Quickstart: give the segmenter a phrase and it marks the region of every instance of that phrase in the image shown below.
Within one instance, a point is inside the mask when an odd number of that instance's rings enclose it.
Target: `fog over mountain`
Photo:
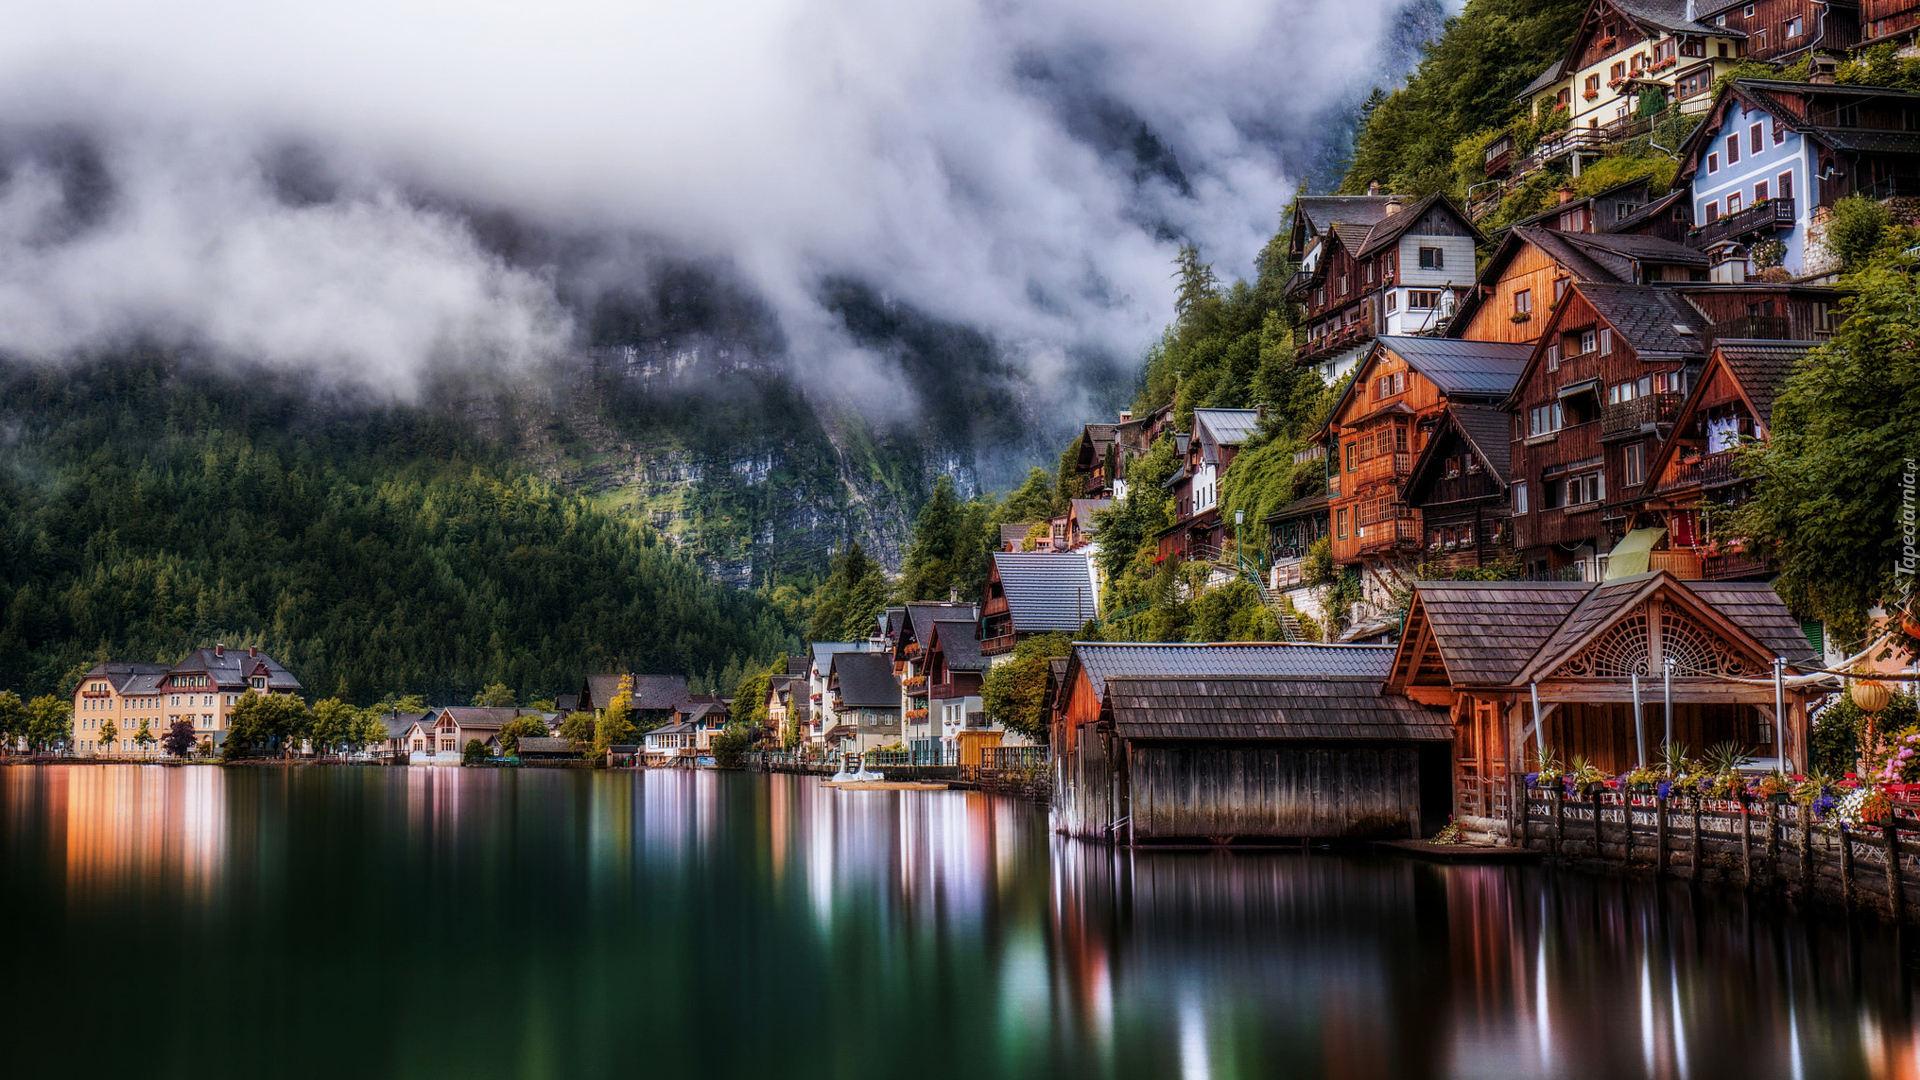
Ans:
[[[342,0],[9,3],[0,13],[0,353],[49,362],[151,341],[285,370],[316,371],[360,390],[407,401],[439,374],[467,369],[532,370],[596,343],[599,298],[655,287],[664,267],[695,267],[753,312],[755,348],[776,356],[814,400],[840,398],[877,420],[912,415],[909,368],[850,326],[846,298],[978,334],[1032,407],[1077,423],[1083,370],[1129,369],[1171,312],[1170,259],[1190,239],[1227,274],[1246,271],[1303,173],[1326,155],[1329,120],[1407,65],[1405,0],[1047,0],[1025,3],[966,0],[715,0],[699,4],[369,2]]]

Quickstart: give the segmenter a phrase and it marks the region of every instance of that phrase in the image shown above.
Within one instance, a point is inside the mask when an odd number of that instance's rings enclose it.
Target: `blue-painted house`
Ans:
[[[1690,183],[1694,222],[1689,244],[1715,253],[1716,280],[1739,280],[1749,268],[1753,245],[1773,238],[1786,249],[1780,264],[1791,276],[1820,273],[1832,268],[1815,226],[1834,201],[1860,191],[1881,199],[1920,195],[1920,95],[1890,88],[1742,79],[1728,83],[1699,127],[1681,147],[1678,183]]]

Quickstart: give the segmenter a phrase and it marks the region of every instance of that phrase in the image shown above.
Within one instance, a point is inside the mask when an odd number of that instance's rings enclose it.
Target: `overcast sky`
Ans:
[[[853,275],[930,314],[984,329],[1043,382],[1076,346],[1136,357],[1170,316],[1172,235],[1194,238],[1227,275],[1246,271],[1294,188],[1286,157],[1328,105],[1380,81],[1378,48],[1396,0],[999,0],[703,0],[697,3],[282,0],[0,2],[0,351],[54,358],[147,333],[281,366],[312,366],[393,394],[410,394],[423,365],[451,358],[511,366],[566,349],[578,335],[541,266],[508,266],[481,249],[451,205],[502,208],[563,230],[635,232],[734,267],[776,310],[803,371],[839,383],[873,376],[815,299],[823,275]],[[274,179],[289,146],[302,147],[328,182],[295,193]],[[1119,132],[1137,119],[1178,164],[1143,166]]]

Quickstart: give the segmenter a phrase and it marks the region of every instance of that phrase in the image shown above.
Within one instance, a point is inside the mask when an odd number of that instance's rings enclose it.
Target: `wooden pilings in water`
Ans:
[[[1813,822],[1809,809],[1769,803],[1762,809],[1727,800],[1687,800],[1684,824],[1673,821],[1675,809],[1668,798],[1656,797],[1636,807],[1632,796],[1609,793],[1568,798],[1564,792],[1549,787],[1527,795],[1517,819],[1519,842],[1557,857],[1620,870],[1649,864],[1659,874],[1673,873],[1675,860],[1687,864],[1685,878],[1743,885],[1751,890],[1787,888],[1799,903],[1816,897],[1855,909],[1875,909],[1901,921],[1911,912],[1920,920],[1920,900],[1906,896],[1910,887],[1920,899],[1920,881],[1908,881],[1903,854],[1920,829],[1920,809],[1903,805],[1895,821],[1845,830]],[[1607,815],[1616,810],[1622,815],[1617,834]],[[1636,821],[1635,812],[1651,813],[1651,823]],[[1827,828],[1832,837],[1816,840],[1814,830]]]

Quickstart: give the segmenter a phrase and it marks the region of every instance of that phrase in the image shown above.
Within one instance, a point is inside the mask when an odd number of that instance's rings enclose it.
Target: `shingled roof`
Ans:
[[[930,645],[931,636],[935,623],[963,618],[970,624],[978,618],[978,609],[973,603],[911,603],[907,609],[909,618],[906,625],[911,631],[913,640],[918,643],[923,651]]]
[[[1427,491],[1426,482],[1439,466],[1443,448],[1449,446],[1444,436],[1450,431],[1458,432],[1471,451],[1479,458],[1500,492],[1508,488],[1511,459],[1511,414],[1495,407],[1469,404],[1452,404],[1443,414],[1438,428],[1417,456],[1404,489],[1410,500],[1415,493]]]
[[[1584,582],[1418,582],[1416,596],[1452,682],[1458,685],[1506,686],[1523,670],[1592,586]]]
[[[1271,677],[1213,676],[1116,677],[1109,685],[1102,716],[1111,716],[1116,734],[1133,739],[1206,740],[1346,740],[1447,741],[1454,735],[1448,715],[1396,695],[1382,696],[1378,677]]]
[[[999,553],[993,554],[994,564],[1006,597],[1013,628],[1018,633],[1074,632],[1099,613],[1090,560],[1083,553]]]
[[[1424,336],[1383,336],[1378,339],[1378,347],[1389,351],[1432,382],[1448,397],[1470,396],[1499,399],[1510,393],[1524,370],[1533,346],[1527,344],[1476,341]]]
[[[1812,349],[1821,343],[1812,341],[1720,339],[1715,347],[1760,415],[1760,422],[1771,430],[1771,411],[1774,403],[1796,364]]]
[[[1611,328],[1616,336],[1630,346],[1639,359],[1676,359],[1704,356],[1709,325],[1700,311],[1674,290],[1652,286],[1582,282],[1573,286]]]
[[[833,674],[836,679],[840,708],[896,709],[900,707],[901,689],[893,674],[892,660],[887,654],[866,652],[849,652],[836,655],[833,661]]]
[[[941,620],[934,624],[933,634],[928,647],[932,648],[936,640],[949,670],[965,672],[984,672],[986,665],[980,649],[981,643],[977,636],[977,623],[970,621],[955,621]]]
[[[1724,582],[1688,581],[1682,583],[1767,647],[1772,655],[1783,657],[1792,665],[1804,669],[1819,665],[1820,659],[1813,649],[1800,622],[1792,616],[1771,584],[1763,582]]]
[[[1209,463],[1219,464],[1218,447],[1240,447],[1257,433],[1260,415],[1257,409],[1205,409],[1195,408],[1193,416],[1193,436],[1201,439],[1204,457]]]
[[[628,707],[635,711],[666,711],[685,698],[687,689],[685,676],[676,675],[649,675],[631,674],[633,685]],[[598,710],[609,706],[617,694],[622,675],[618,674],[588,675],[580,699],[580,708]]]
[[[169,674],[182,672],[205,673],[221,688],[245,689],[251,677],[263,675],[267,678],[267,691],[274,693],[289,693],[301,689],[302,685],[291,673],[266,653],[250,648],[237,649],[218,646],[196,650],[167,670]]]
[[[1395,650],[1393,646],[1274,643],[1105,643],[1077,642],[1069,659],[1070,667],[1085,671],[1095,696],[1104,695],[1107,680],[1133,676],[1334,676],[1372,678],[1377,684],[1387,676]]]

